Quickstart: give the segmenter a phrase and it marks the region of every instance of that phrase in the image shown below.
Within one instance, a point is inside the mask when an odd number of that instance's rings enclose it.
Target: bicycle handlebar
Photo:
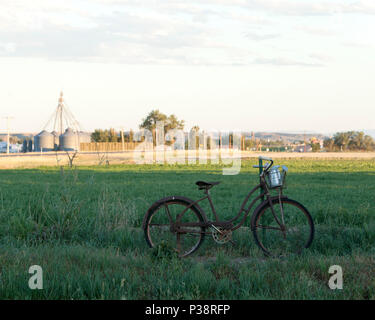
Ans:
[[[253,168],[260,168],[260,166],[258,165],[253,165]],[[266,165],[261,167],[266,168],[270,165],[268,164],[267,163]]]
[[[271,158],[262,156],[259,156],[259,162],[260,164],[258,165],[253,165],[253,168],[260,168],[265,170],[266,172],[273,164],[273,160]],[[261,161],[270,161],[270,163],[266,163],[266,164],[264,167],[263,165],[261,166]]]
[[[272,159],[268,157],[260,156],[259,155],[259,160],[272,161]]]

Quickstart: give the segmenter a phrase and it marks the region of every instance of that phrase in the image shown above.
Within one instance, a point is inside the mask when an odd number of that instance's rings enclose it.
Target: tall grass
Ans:
[[[266,258],[255,245],[248,224],[234,233],[235,246],[228,244],[219,247],[210,237],[192,258],[181,259],[169,254],[168,248],[157,252],[147,247],[141,227],[143,216],[150,205],[161,197],[178,194],[197,199],[201,194],[193,183],[197,180],[222,180],[222,184],[211,190],[220,217],[228,218],[236,214],[243,198],[257,181],[256,170],[250,169],[255,160],[243,161],[241,173],[235,176],[222,176],[222,167],[218,165],[193,165],[146,166],[128,165],[103,167],[49,168],[0,171],[0,265],[1,281],[0,299],[251,299],[375,299],[375,182],[375,160],[296,160],[280,161],[289,167],[287,195],[303,203],[310,210],[316,225],[316,236],[311,248],[301,256],[281,260]],[[329,277],[328,268],[334,264],[341,265],[344,271],[344,290],[330,290],[327,285]],[[28,268],[34,264],[42,266],[44,274],[44,290],[30,290],[28,286]],[[209,210],[207,204],[202,207]]]

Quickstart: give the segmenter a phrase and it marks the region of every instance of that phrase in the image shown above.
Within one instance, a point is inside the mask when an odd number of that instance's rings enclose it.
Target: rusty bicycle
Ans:
[[[163,242],[169,243],[178,253],[179,257],[185,257],[196,251],[202,243],[206,235],[210,234],[217,243],[222,244],[229,242],[235,243],[232,239],[232,232],[243,226],[251,210],[255,207],[251,218],[250,225],[256,244],[267,256],[283,256],[291,254],[299,254],[304,249],[311,245],[314,235],[314,223],[309,211],[300,203],[287,197],[283,192],[288,168],[284,166],[273,166],[274,161],[270,158],[260,156],[258,165],[252,166],[259,169],[259,184],[252,189],[244,199],[237,215],[229,220],[221,221],[216,211],[210,195],[210,189],[221,182],[213,182],[197,181],[196,186],[204,192],[204,197],[195,201],[182,196],[170,196],[159,200],[152,204],[145,215],[143,221],[143,227],[147,243],[150,247],[154,247]],[[204,210],[199,206],[199,202],[207,199],[214,218],[213,222],[209,220]],[[259,194],[254,193],[259,190]]]

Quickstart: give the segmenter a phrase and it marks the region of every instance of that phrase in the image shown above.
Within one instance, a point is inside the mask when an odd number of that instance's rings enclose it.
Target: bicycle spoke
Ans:
[[[184,235],[192,237],[200,237],[201,235],[201,233],[184,233],[186,234],[182,234]]]
[[[168,247],[172,247],[177,251],[180,256],[185,256],[196,250],[202,241],[205,235],[205,227],[200,225],[203,221],[196,211],[185,203],[177,200],[173,201],[170,200],[168,203],[163,203],[154,210],[148,222],[147,234],[148,240],[152,247],[158,246],[158,244],[167,243]],[[179,224],[174,224],[175,220],[179,222]]]
[[[164,207],[167,214],[169,218],[170,223],[173,223],[173,220],[171,215],[167,204],[166,203]]]
[[[257,225],[257,228],[269,229],[282,231],[282,229],[280,228],[269,226]]]
[[[282,200],[282,205],[276,202],[272,207],[273,211],[268,205],[258,214],[254,230],[254,236],[256,237],[257,243],[265,253],[277,256],[284,255],[288,255],[292,253],[300,253],[308,244],[311,238],[312,230],[309,219],[306,213],[295,201],[289,200]],[[279,226],[279,221],[274,220],[275,215],[281,217],[281,220],[284,221],[283,226]]]
[[[181,234],[179,233],[177,233],[177,249],[178,253],[181,253]]]

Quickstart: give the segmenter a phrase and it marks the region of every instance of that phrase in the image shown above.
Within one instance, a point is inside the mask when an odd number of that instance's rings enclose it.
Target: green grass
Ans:
[[[375,299],[375,160],[282,160],[276,162],[289,166],[287,195],[304,204],[310,211],[316,225],[316,234],[312,247],[300,256],[283,259],[266,258],[255,245],[248,223],[234,234],[235,246],[228,244],[220,246],[208,236],[201,248],[190,257],[183,259],[161,254],[157,255],[147,247],[141,227],[143,217],[149,206],[158,199],[170,195],[181,195],[197,199],[202,194],[193,183],[198,180],[219,180],[223,182],[211,190],[220,217],[228,218],[237,213],[242,200],[259,179],[251,165],[256,163],[256,159],[242,162],[243,167],[239,175],[223,176],[220,165],[168,165],[128,165],[101,167],[19,169],[0,171],[0,299],[271,299]],[[341,265],[344,273],[344,290],[330,290],[327,285],[330,275],[327,271],[331,265]],[[44,290],[30,290],[28,268],[35,264],[43,267]]]

